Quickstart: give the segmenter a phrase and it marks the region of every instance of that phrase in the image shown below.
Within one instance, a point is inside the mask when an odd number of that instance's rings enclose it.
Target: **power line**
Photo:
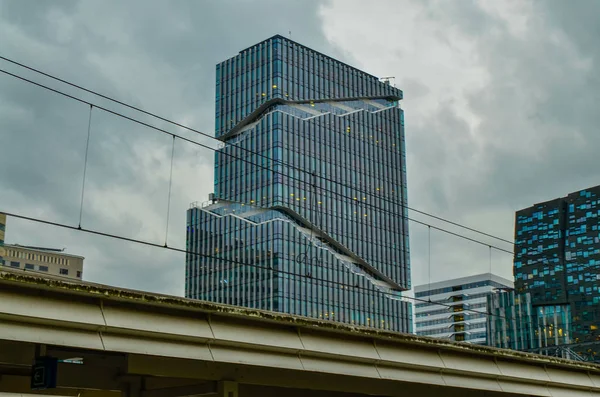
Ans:
[[[272,271],[277,273],[309,280],[316,283],[327,284],[333,285],[349,289],[362,290],[369,292],[377,291],[384,295],[391,295],[374,287],[369,288],[358,285],[352,285],[331,280],[319,279],[309,275],[280,270],[276,269],[271,266],[263,266],[250,263],[241,263],[230,259],[212,256],[182,249],[162,245],[142,240],[129,238],[122,236],[97,231],[64,224],[16,214],[4,212],[7,216],[63,228],[129,242],[140,244],[187,254],[207,259],[213,259],[229,263],[240,266],[245,266],[257,269]],[[516,320],[521,320],[526,317],[533,318],[533,315],[517,317],[509,317],[501,315],[463,307],[460,312],[448,312],[453,314],[470,313],[483,315],[487,318],[496,318],[507,321]],[[434,306],[440,306],[449,309],[454,309],[453,305],[441,302],[422,299],[416,297],[402,296],[398,298]],[[413,322],[408,317],[402,316],[407,320]],[[525,339],[530,342],[529,335]],[[316,317],[305,316],[311,318]]]
[[[31,273],[43,276],[48,276],[69,282],[83,282],[97,286],[107,286],[101,284],[72,278],[64,275],[49,274],[46,272],[28,269],[14,268],[9,268],[13,271],[17,271],[25,273]],[[455,314],[470,312],[476,314],[483,314],[487,316],[496,317],[507,321],[517,319],[517,317],[508,317],[480,311],[473,309],[464,309],[460,312],[452,312]],[[581,345],[591,345],[596,342],[579,343],[575,343],[537,348],[531,348],[525,351],[536,353],[541,349],[550,349],[554,347],[577,347]],[[425,301],[425,300],[408,296],[402,296],[403,299],[408,299],[424,303],[445,307],[451,309],[455,308],[451,305],[448,305],[441,302],[431,301]],[[307,278],[312,281],[323,282],[330,282],[326,280],[317,279],[303,275],[292,273],[291,274]],[[356,286],[350,286],[346,284],[342,284],[348,288],[363,289],[372,291],[367,288]],[[323,318],[319,318],[306,316],[305,317],[322,321],[337,321]],[[290,272],[287,272],[270,269],[275,271],[278,273],[287,274]],[[528,342],[532,342],[528,335],[525,339]],[[534,315],[523,316],[524,317],[534,318]],[[157,245],[158,248],[164,249],[166,247]],[[239,264],[243,266],[253,266],[248,264]],[[76,230],[86,232],[86,230],[73,229]],[[401,317],[411,321],[406,316]],[[432,337],[438,339],[445,339],[440,337]],[[189,253],[202,256],[201,254]],[[341,284],[337,282],[332,282],[330,283]],[[536,340],[535,335],[532,340]],[[416,329],[413,333],[417,334]],[[264,309],[256,309],[259,310],[266,310]]]
[[[216,152],[218,150],[211,147],[155,126],[106,108],[74,96],[33,81],[1,69],[0,72],[66,97],[84,104],[95,107],[95,108],[144,126],[199,146]],[[361,206],[372,208],[382,213],[386,213],[395,216],[401,216],[408,220],[460,238],[513,255],[513,251],[498,247],[473,238],[461,235],[461,234],[408,217],[386,210],[377,207],[368,203],[360,202]],[[308,183],[297,178],[272,169],[262,165],[254,163],[246,159],[227,153],[222,154],[239,160],[243,162],[289,178],[289,179],[296,180],[303,184]],[[332,190],[321,188],[322,190],[349,200],[349,198]]]
[[[219,141],[217,138],[156,115],[95,92],[68,82],[34,69],[7,59],[0,56],[0,58],[37,72],[57,80],[93,94],[102,97],[111,101],[162,120],[186,129]],[[66,96],[72,99],[89,104],[91,106],[95,106],[102,110],[146,126],[161,131],[170,135],[175,139],[176,137],[209,149],[215,151],[217,150],[187,139],[180,136],[147,124],[140,121],[92,104],[84,101],[77,98],[23,78],[4,71],[1,71],[12,76]],[[408,209],[410,210],[433,218],[486,236],[492,238],[515,245],[512,241],[506,240],[490,234],[485,233],[480,231],[446,219],[406,206],[402,203],[397,203],[384,198],[379,198],[383,201],[387,201]],[[490,255],[491,253],[491,247],[507,253],[513,254],[513,252],[506,250],[484,243],[480,241],[463,236],[457,233],[450,232],[444,229],[440,228],[406,217],[409,220],[427,226],[432,227],[437,230],[484,245],[487,245],[490,249]],[[145,242],[138,240],[117,236],[116,238],[138,243],[154,245],[161,248],[175,249],[169,247],[156,245],[156,244]],[[446,305],[440,302],[433,302],[405,296],[402,298],[428,303],[432,303],[450,308],[454,307],[451,305]],[[110,237],[111,235],[104,233],[78,228],[71,227],[67,225],[60,225],[66,227],[73,228],[74,230],[81,229],[80,231],[102,235]],[[287,167],[300,170],[306,172],[305,170],[299,168],[280,161],[267,158],[268,160]],[[349,186],[321,176],[318,177],[321,179],[333,182],[341,186],[349,187]],[[265,157],[263,154],[257,153],[245,148],[237,146],[242,150],[250,152],[261,157]],[[481,314],[490,315],[490,314],[470,309],[466,309],[462,311],[468,311]],[[302,275],[286,272],[278,272],[302,277],[304,276]],[[180,250],[179,251],[191,254],[198,255],[198,254],[191,252]],[[265,168],[258,164],[247,162],[258,167]],[[360,203],[361,205],[369,207],[375,207],[364,203]],[[298,178],[294,178],[286,174],[287,178],[299,180]],[[223,154],[236,158],[240,158],[229,154],[225,153]],[[336,192],[332,192],[331,190],[323,189],[323,190],[336,194]],[[266,168],[271,172],[277,173],[279,172]],[[249,264],[243,264],[237,263],[238,265],[249,266]],[[319,280],[325,282],[336,283],[326,280]],[[215,259],[227,261],[223,258],[215,258]],[[497,317],[506,319],[506,317],[496,315]],[[11,215],[15,217],[20,217],[16,215]],[[357,288],[358,286],[353,287]]]
[[[271,266],[263,266],[250,263],[242,263],[229,259],[190,251],[183,249],[137,239],[125,237],[115,234],[102,232],[92,229],[88,229],[57,222],[44,220],[40,218],[27,216],[8,212],[0,212],[10,217],[52,226],[109,238],[153,247],[200,257],[207,259],[213,259],[241,266],[246,266],[257,269],[273,271],[282,274],[303,278],[344,287],[368,291],[378,291],[386,296],[391,294],[380,290],[376,287],[369,288],[356,285],[352,285],[332,280],[318,279],[308,275],[280,270],[276,269]],[[448,308],[453,308],[453,305],[445,304],[441,302],[427,300],[403,295],[400,299],[407,299],[422,303],[442,306]],[[480,311],[473,309],[463,308],[463,312],[468,312],[501,318],[507,320],[511,319],[504,316]]]
[[[2,56],[0,56],[1,59],[52,79],[89,93],[139,112],[156,118],[160,120],[220,142],[222,141],[209,134],[176,122],[140,108],[126,103],[76,84],[42,71]],[[397,205],[412,211],[455,226],[510,244],[514,245],[514,242],[461,224],[408,206],[403,203],[398,203],[380,196],[381,200]],[[271,159],[264,155],[238,145],[239,149],[269,160],[283,166],[305,172],[305,170],[278,160]],[[355,190],[362,193],[368,193],[362,190],[358,190],[353,186],[347,185],[322,176],[318,176],[319,178],[329,182],[333,182],[343,187]]]

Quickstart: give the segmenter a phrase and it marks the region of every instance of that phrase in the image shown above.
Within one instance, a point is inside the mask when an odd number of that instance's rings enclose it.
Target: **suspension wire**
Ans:
[[[173,135],[182,140],[199,146],[216,152],[218,150],[211,147],[160,128],[117,112],[89,102],[85,100],[46,86],[6,71],[1,69],[0,72],[6,74],[48,90],[88,105],[92,105],[96,108],[106,112],[144,126],[169,135]],[[481,245],[488,246],[489,244],[476,239],[461,235],[461,234],[414,219],[407,216],[399,215],[408,220],[424,226],[429,226],[434,229]],[[228,156],[257,167],[262,168],[279,175],[286,176],[290,179],[301,181],[300,179],[269,168],[260,164],[253,163],[245,158],[226,153],[221,154]],[[361,205],[370,208],[374,208],[382,213],[386,213],[394,216],[398,216],[398,214],[388,210],[383,210],[371,204],[362,202]],[[493,246],[496,250],[514,255],[514,252],[497,246]],[[327,192],[345,198],[349,198],[330,189],[323,189]]]
[[[428,290],[431,291],[431,228],[432,227],[428,226]],[[431,297],[429,294],[428,299],[428,301],[431,302]]]
[[[93,91],[32,68],[1,56],[0,59],[16,64],[20,66],[51,78],[82,90],[129,108],[154,117],[185,129],[208,137],[216,140],[216,138],[207,134],[186,126],[167,119],[133,106]],[[107,112],[154,129],[160,129],[142,122],[82,100],[72,96],[50,88],[0,69],[1,72],[30,83],[68,97],[75,100],[88,104],[91,108],[95,106]],[[413,211],[453,225],[463,228],[470,231],[514,245],[514,242],[489,234],[483,232],[449,220],[430,214],[426,212],[411,208],[400,202],[401,206]],[[481,242],[428,224],[406,217],[409,220],[429,227],[429,231],[431,227],[437,230],[445,232],[477,243],[485,244]],[[181,139],[209,149],[215,151],[217,150],[196,142],[177,136]],[[491,258],[491,248],[497,249],[499,251],[514,254],[513,252],[494,246],[489,245]],[[79,227],[74,230],[87,231],[81,228],[81,224],[82,206],[80,209],[80,220]],[[138,242],[131,239],[123,238],[122,239]],[[83,202],[83,188],[82,190],[82,204]],[[165,246],[161,247],[170,249],[172,248]],[[330,180],[323,177],[319,177],[323,179]],[[174,136],[174,134],[164,131]],[[262,154],[254,153],[260,156]],[[403,297],[407,299],[412,297]],[[91,114],[90,116],[90,124],[91,122]],[[385,201],[392,201],[383,199]],[[503,318],[503,316],[496,316]],[[395,205],[399,204],[394,202]],[[239,148],[245,150],[245,148]],[[11,215],[17,217],[19,216]],[[270,159],[268,160],[275,161]],[[85,176],[84,181],[85,184]]]
[[[133,118],[89,102],[79,98],[52,88],[0,69],[1,72],[27,82],[56,93],[77,101],[97,108],[106,112],[158,131],[181,139],[184,141],[215,151],[215,149],[208,146],[157,127]],[[430,229],[432,228],[454,236],[487,246],[512,255],[513,252],[499,247],[490,245],[475,239],[467,237],[451,231],[408,217],[405,219],[426,226]],[[283,174],[279,172],[231,154],[223,153],[225,155],[229,156],[258,167],[264,168],[274,173]],[[325,188],[325,191],[341,196],[341,194]],[[365,203],[360,203],[367,207],[373,207],[375,206]],[[139,242],[133,239],[123,238],[123,239],[134,242]],[[381,211],[389,214],[398,215],[389,211]],[[156,246],[154,243],[144,242],[143,243]],[[101,232],[94,232],[97,234],[109,235]],[[291,179],[298,179],[291,176],[287,176]],[[171,249],[171,247],[161,247]],[[196,254],[192,252],[190,254]],[[430,302],[436,304],[435,302]]]
[[[10,271],[37,274],[35,275],[50,276],[68,282],[83,282],[91,285],[111,287],[110,285],[105,285],[92,282],[75,279],[68,276],[60,275],[50,275],[46,272],[39,271],[28,269],[14,268],[10,268]],[[526,353],[538,353],[538,351],[551,349],[554,347],[575,347],[593,344],[596,342],[589,342],[585,343],[573,343],[553,346],[549,346],[538,348],[532,348],[525,350],[518,350]],[[475,314],[483,314],[489,317],[496,317],[500,320],[508,321],[511,320],[518,320],[518,317],[510,317],[488,313],[481,312],[474,309],[463,309],[463,312],[471,312]],[[358,286],[351,286],[337,282],[319,279],[311,279],[311,282],[318,282],[321,286],[325,283],[338,284],[342,288],[350,288],[371,290],[367,288]],[[438,302],[428,302],[424,300],[403,295],[402,299],[412,300],[424,303],[429,303],[450,309],[454,306]],[[527,317],[531,321],[534,316],[530,314],[522,317]],[[84,232],[90,232],[84,229],[79,229],[73,228],[74,230]],[[288,273],[281,271],[275,271],[278,273],[295,275],[293,273]],[[313,317],[309,318],[321,321],[328,321],[325,319],[320,319]],[[528,342],[533,341],[528,336],[524,339]],[[203,257],[209,258],[211,257],[200,254],[194,254]],[[242,266],[252,266],[252,265],[237,263]],[[406,315],[401,318],[411,321]],[[165,249],[164,246],[157,245],[157,248]],[[533,340],[537,340],[534,335]],[[298,277],[303,275],[296,274]],[[0,272],[3,270],[0,266]]]
[[[81,229],[82,218],[84,198],[85,186],[87,166],[88,162],[89,142],[90,142],[91,126],[92,114],[93,106],[91,103],[90,105],[88,121],[87,138],[86,143],[85,156],[83,172],[82,188],[81,195],[80,211],[79,218],[79,228]]]
[[[168,250],[192,255],[207,259],[214,259],[240,266],[246,266],[257,269],[274,271],[278,274],[293,276],[306,279],[310,279],[310,282],[320,283],[320,285],[324,285],[328,284],[350,289],[363,290],[369,292],[378,289],[374,286],[370,288],[358,285],[351,285],[346,283],[318,278],[314,278],[309,276],[297,273],[273,269],[273,266],[263,266],[250,263],[243,263],[229,259],[208,255],[173,247],[168,247],[155,243],[102,232],[90,229],[80,228],[73,226],[12,213],[0,212],[12,217],[53,226],[110,238]],[[462,312],[477,314],[485,316],[490,322],[493,317],[505,321],[520,320],[515,316],[508,317],[500,314],[490,313],[475,309],[463,308]],[[403,295],[396,298],[403,300],[410,300],[420,304],[437,305],[449,309],[454,309],[453,305],[444,303],[440,301],[434,301]],[[23,269],[17,269],[25,272],[38,273],[47,275],[47,273],[39,272]],[[74,280],[65,276],[51,275],[54,277],[61,277],[73,283]],[[533,314],[521,316],[521,320],[528,316],[529,321],[533,321]],[[380,290],[378,291],[386,296],[390,294]],[[528,335],[526,341],[531,342]],[[408,322],[408,316],[404,317]],[[213,273],[218,270],[212,270]]]
[[[493,247],[489,246],[489,273],[492,274],[492,248]]]
[[[172,150],[171,154],[170,173],[169,183],[167,208],[166,221],[165,242],[164,246],[167,247],[168,234],[170,215],[170,211],[171,197],[172,189],[173,167],[174,157],[175,143],[176,137],[174,134],[172,137]]]
[[[1,211],[5,215],[19,219],[67,229],[90,234],[109,238],[153,247],[196,256],[207,259],[213,259],[241,266],[246,266],[262,270],[273,270],[273,266],[263,266],[250,263],[243,263],[230,259],[194,252],[179,248],[166,246],[148,241],[126,237],[115,234],[107,233],[92,229],[81,228],[63,223],[45,220],[39,218]],[[297,273],[280,270],[274,270],[281,274],[299,277],[308,278],[312,280],[340,286],[346,288],[353,288],[368,291],[378,290],[375,286],[371,288],[356,285],[352,285],[332,280],[318,279]],[[425,303],[442,306],[453,309],[453,305],[442,303],[444,302],[433,301],[402,295],[397,298],[411,300],[416,302]],[[462,309],[464,311],[496,317],[507,320],[511,319],[501,315],[493,314],[473,309]],[[384,295],[390,295],[392,294],[379,290]]]
[[[2,56],[0,56],[1,59],[60,82],[110,101],[112,102],[171,124],[217,141],[222,142],[221,140],[209,134],[168,119],[151,112],[142,109],[94,91],[34,68]],[[482,235],[488,237],[510,244],[514,244],[514,242],[461,224],[408,206],[403,203],[397,203],[391,200],[381,197],[380,199],[395,205],[400,204],[401,207],[432,218]],[[247,148],[239,147],[242,150],[267,159],[283,166],[301,171],[306,171],[298,167],[285,163],[280,160],[273,160],[262,154]],[[355,190],[355,186],[350,186],[328,178],[322,176],[318,177],[329,182],[335,182],[341,186]],[[361,193],[366,193],[365,191],[356,190]],[[13,74],[0,70],[7,74],[11,75]]]

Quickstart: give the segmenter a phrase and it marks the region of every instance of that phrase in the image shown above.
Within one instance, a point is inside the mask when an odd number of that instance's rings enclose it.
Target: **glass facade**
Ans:
[[[531,299],[530,294],[525,294],[519,295],[512,291],[503,291],[488,295],[487,303],[489,313],[488,320],[488,333],[487,340],[489,346],[519,350],[528,350],[535,346],[535,341],[533,320],[534,316],[532,312]]]
[[[569,315],[572,321],[571,338],[573,343],[586,343],[600,340],[600,288],[600,185],[570,194],[566,197],[535,205],[516,213],[514,274],[516,289],[521,293],[530,293],[532,305],[536,311],[541,307],[545,316],[555,316],[554,312],[547,314],[544,307],[562,306],[560,315]]]
[[[530,293],[518,294],[513,291],[502,291],[488,296],[488,307],[490,316],[488,318],[488,344],[491,346],[516,350],[538,351],[543,354],[547,353],[547,347],[566,345],[571,344],[571,317],[569,305],[550,305],[533,307]]]
[[[216,110],[216,135],[224,143],[215,156],[214,199],[206,205],[193,206],[188,212],[188,250],[202,255],[189,254],[187,260],[186,293],[189,297],[399,331],[410,331],[410,305],[401,299],[400,292],[410,288],[409,246],[406,201],[406,171],[403,111],[398,105],[403,92],[372,76],[280,36],[276,36],[242,51],[238,55],[217,65]]]

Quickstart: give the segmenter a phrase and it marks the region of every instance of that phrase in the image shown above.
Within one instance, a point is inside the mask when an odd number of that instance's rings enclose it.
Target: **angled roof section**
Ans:
[[[355,67],[314,49],[306,46],[296,41],[290,39],[286,37],[279,34],[274,35],[260,42],[245,48],[239,51],[238,55],[252,48],[275,39],[278,38],[294,44],[299,46],[306,50],[313,52],[322,56],[326,58],[347,66],[375,79],[380,79],[376,76]],[[400,89],[396,89],[401,93],[399,99],[402,99],[402,92]],[[228,59],[236,58],[234,56]]]

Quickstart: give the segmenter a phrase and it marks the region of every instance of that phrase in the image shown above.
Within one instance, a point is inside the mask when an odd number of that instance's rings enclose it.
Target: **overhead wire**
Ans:
[[[94,107],[117,116],[142,125],[155,130],[171,135],[173,139],[177,138],[214,151],[218,150],[149,124],[84,100],[17,75],[0,69],[1,72],[27,82],[77,101],[83,103],[88,104],[90,108]],[[179,251],[187,254],[200,255],[196,253],[179,249],[165,245],[163,246],[149,242],[144,241],[82,228],[76,227],[14,214],[6,213],[7,215],[26,220],[39,222],[108,237],[116,238],[131,242],[154,246],[160,248]],[[19,65],[93,94],[138,111],[144,113],[186,129],[214,139],[216,138],[135,107],[92,91],[23,65]],[[447,230],[409,217],[405,217],[407,220],[415,222],[436,230],[444,232],[476,243],[488,246],[490,250],[493,248],[506,253],[513,254],[513,252]],[[394,204],[403,206],[410,210],[433,218],[495,239],[513,244],[513,242],[488,234],[425,212],[414,209],[399,203]],[[272,172],[281,174],[293,179],[299,180],[299,179],[265,167],[259,164],[253,163],[228,153],[223,154],[246,162],[258,167],[265,168]],[[404,299],[412,299],[419,302],[428,303],[449,307],[453,305],[446,305],[440,302],[433,302],[407,296],[403,296]],[[297,274],[289,272],[277,271],[283,273],[301,277],[306,277],[306,275]],[[463,310],[481,314],[490,315],[489,313],[482,312],[471,309]],[[360,203],[361,205],[369,207],[375,207],[366,203]],[[321,189],[329,192],[340,195],[339,193],[326,189]],[[237,263],[238,265],[249,266],[249,264]],[[0,58],[14,63],[6,58],[0,56]],[[336,283],[328,280],[322,280],[320,281]],[[287,164],[278,162],[278,166]],[[227,261],[223,258],[215,258],[216,259]],[[277,162],[276,160],[269,159],[269,161]],[[507,318],[497,315],[493,315],[502,318]],[[383,211],[397,215],[389,211]],[[329,179],[322,177],[318,177],[327,180]],[[357,286],[348,286],[355,288]],[[266,269],[274,269],[263,267]],[[254,154],[261,155],[253,152]]]
[[[37,86],[79,102],[138,124],[174,137],[215,152],[219,150],[209,146],[166,130],[137,119],[109,109],[72,95],[20,76],[0,68],[0,72],[26,82]],[[433,225],[415,219],[404,215],[387,210],[382,209],[369,203],[361,202],[360,205],[369,208],[373,208],[382,213],[386,213],[395,216],[400,216],[415,223],[430,227],[436,230],[485,246],[492,247],[499,251],[513,255],[514,252],[470,237],[464,236],[458,233]],[[274,170],[261,164],[254,163],[247,159],[228,153],[222,153],[223,155],[231,157],[256,167],[268,170],[270,172],[284,176],[290,179],[300,181],[303,185],[308,183],[297,178],[283,173],[284,172]],[[350,198],[342,194],[329,189],[322,188],[321,190],[344,198],[350,200]]]
[[[370,292],[377,291],[385,295],[394,295],[391,293],[385,292],[374,286],[369,288],[358,285],[352,285],[332,280],[320,279],[304,274],[275,269],[271,266],[264,266],[251,263],[245,263],[225,258],[212,255],[204,254],[179,248],[162,245],[158,243],[122,236],[116,234],[103,232],[91,229],[83,228],[58,222],[45,220],[37,217],[33,217],[9,212],[0,211],[7,216],[14,218],[47,225],[109,238],[153,247],[200,257],[206,259],[213,259],[239,266],[246,266],[257,269],[274,271],[279,274],[283,274],[339,286],[351,289],[365,290]],[[455,306],[437,301],[432,301],[409,296],[402,295],[397,298],[411,300],[417,302],[453,308]],[[511,320],[504,316],[467,308],[465,308],[461,311],[496,317],[506,320]]]
[[[322,279],[309,275],[281,270],[276,269],[271,266],[263,266],[252,263],[244,263],[225,258],[200,253],[179,248],[164,246],[159,244],[98,231],[90,229],[81,228],[57,222],[49,221],[34,217],[29,217],[14,213],[0,212],[12,217],[29,221],[72,230],[77,232],[81,232],[153,247],[177,252],[208,259],[213,259],[240,266],[246,266],[252,268],[271,271],[280,274],[297,277],[308,280],[307,282],[333,285],[349,289],[362,290],[370,292],[377,291],[385,295],[392,295],[378,289],[374,285],[370,288],[358,285],[352,285],[332,280]],[[516,320],[521,321],[525,318],[529,317],[529,322],[533,318],[533,314],[519,317],[513,316],[509,317],[504,315],[473,309],[463,307],[459,312],[449,311],[448,313],[452,315],[458,315],[467,313],[471,313],[484,316],[488,319],[493,318],[506,321]],[[396,298],[425,304],[429,306],[440,306],[445,308],[454,310],[455,305],[445,303],[438,301],[434,301],[403,295]],[[401,316],[404,318],[412,322],[407,316]],[[529,335],[524,339],[530,342]],[[35,272],[42,274],[48,274],[43,272]],[[372,327],[369,324],[363,326]],[[25,271],[33,272],[30,269]],[[56,276],[61,277],[68,279],[64,276]],[[323,319],[324,322],[330,319]],[[316,317],[306,316],[310,318]],[[419,332],[415,329],[415,333]]]
[[[32,67],[0,55],[0,59],[26,69],[73,87],[120,105],[163,121],[222,143],[223,142],[214,136],[150,112],[98,92],[60,78]],[[514,244],[514,242],[470,227],[418,209],[412,208],[407,205],[390,200],[380,196],[380,200],[400,206],[409,210],[472,232],[510,244]],[[262,154],[247,148],[239,146],[238,148],[242,150],[277,163],[279,165],[304,172],[305,170],[290,164],[287,164],[279,160],[274,160]],[[365,191],[357,190],[355,186],[351,186],[331,179],[323,176],[318,176],[322,180],[335,183],[343,187],[355,190],[361,193],[369,193]]]
[[[79,227],[81,227],[83,211],[84,196],[85,190],[86,174],[88,162],[89,147],[91,131],[91,126],[93,106],[91,104],[90,107],[88,121],[87,136],[85,153],[84,162],[84,167],[83,171],[81,199],[80,207],[79,222]]]

